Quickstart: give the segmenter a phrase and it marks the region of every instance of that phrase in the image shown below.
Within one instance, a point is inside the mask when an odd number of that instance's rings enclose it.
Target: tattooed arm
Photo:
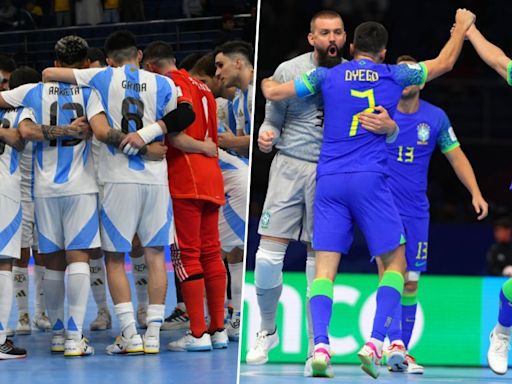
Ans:
[[[17,150],[19,153],[23,150],[25,146],[25,142],[22,138],[18,129],[10,128],[0,128],[0,141],[1,141]]]
[[[73,121],[70,125],[56,126],[35,124],[31,119],[25,119],[19,123],[18,129],[19,128],[22,138],[26,140],[37,141],[55,140],[57,138],[66,136],[81,139],[88,139],[91,135],[90,127],[84,117],[81,117]]]

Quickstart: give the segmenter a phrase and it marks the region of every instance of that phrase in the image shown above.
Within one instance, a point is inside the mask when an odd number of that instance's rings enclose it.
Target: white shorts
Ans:
[[[0,195],[0,258],[13,258],[18,259],[20,258],[22,223],[22,210],[21,203],[15,201],[4,195]]]
[[[37,228],[35,222],[35,209],[33,201],[22,201],[21,203],[23,212],[22,227],[21,248],[28,248],[33,247],[34,249],[38,248],[38,243]]]
[[[36,216],[40,253],[51,253],[63,250],[81,250],[97,248],[101,245],[99,234],[99,219],[97,207],[97,193],[88,194],[56,197],[42,198],[35,197],[35,214]]]
[[[247,211],[247,201],[248,175],[249,171],[248,166],[244,159],[232,155],[219,149],[219,163],[221,168],[224,181],[224,188],[226,204],[221,207],[219,218],[219,232],[222,250],[229,253],[233,248],[238,247],[243,249],[245,237],[245,223]]]
[[[172,205],[168,186],[158,185],[132,184],[117,184],[105,183],[103,193],[102,208],[100,212],[102,249],[108,252],[131,252],[133,236],[137,234],[143,247],[160,247],[174,243],[174,229]]]

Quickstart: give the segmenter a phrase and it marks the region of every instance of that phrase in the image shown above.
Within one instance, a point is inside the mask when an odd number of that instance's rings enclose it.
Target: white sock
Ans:
[[[149,304],[147,310],[147,327],[146,336],[155,336],[159,337],[160,328],[164,320],[165,310],[165,305],[153,304]]]
[[[94,299],[97,305],[98,309],[103,309],[108,310],[107,302],[106,297],[106,286],[105,288],[106,279],[105,268],[103,262],[103,257],[98,259],[90,259],[89,265],[90,267],[90,284]]]
[[[79,340],[82,338],[82,334],[83,324],[85,316],[90,287],[90,273],[89,264],[84,262],[77,262],[67,265],[68,277],[67,298],[69,311],[68,315],[67,337],[72,339]]]
[[[125,338],[130,338],[137,333],[136,326],[135,327],[136,322],[135,321],[133,304],[130,301],[125,303],[121,303],[114,305],[114,312],[118,319],[120,323],[120,327],[122,334]]]
[[[132,271],[136,293],[137,299],[137,308],[143,308],[148,306],[148,275],[147,268],[144,257],[142,256],[136,258],[132,258],[132,265],[133,269]]]
[[[382,356],[383,341],[381,341],[375,338],[370,338],[370,342],[374,344],[376,348],[379,355]]]
[[[48,312],[48,316],[52,325],[52,331],[55,333],[63,333],[64,329],[64,307],[65,289],[64,278],[65,272],[48,269],[46,269],[43,284],[43,288],[45,297],[46,305]]]
[[[43,286],[43,280],[45,272],[45,266],[34,265],[34,275],[35,297],[35,315],[41,314],[46,312],[46,308],[45,301]]]
[[[498,323],[497,323],[494,330],[495,330],[495,332],[500,334],[509,335],[511,334],[511,331],[512,327],[505,327]]]
[[[6,337],[7,324],[9,319],[13,298],[13,279],[12,272],[8,271],[0,271],[0,345],[5,343]]]
[[[28,313],[28,269],[20,267],[14,266],[12,268],[12,273],[14,284],[13,283],[14,290],[14,294],[16,298],[16,302],[18,310],[18,317],[25,313]]]
[[[232,299],[231,302],[233,306],[233,312],[235,315],[240,313],[241,309],[241,297],[243,282],[243,262],[238,262],[240,263],[228,264],[228,265],[231,276],[231,295]]]
[[[315,252],[311,250],[307,252],[306,267],[307,288],[306,305],[307,326],[308,342],[308,356],[312,355],[314,348],[314,339],[313,324],[311,316],[310,303],[310,291],[312,283],[315,277],[316,270],[315,257]]]

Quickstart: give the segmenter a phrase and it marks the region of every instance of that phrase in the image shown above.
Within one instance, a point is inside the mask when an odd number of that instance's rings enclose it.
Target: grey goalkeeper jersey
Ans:
[[[324,116],[322,95],[315,95],[304,99],[294,98],[289,100],[277,102],[266,101],[265,119],[258,132],[274,131],[274,144],[284,155],[310,162],[318,162],[323,135],[323,124]],[[281,82],[293,80],[303,74],[316,68],[313,59],[313,52],[302,55],[280,64],[273,76],[274,80]]]

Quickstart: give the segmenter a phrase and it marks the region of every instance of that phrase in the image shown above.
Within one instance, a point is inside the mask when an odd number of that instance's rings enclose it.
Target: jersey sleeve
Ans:
[[[173,110],[177,108],[178,101],[179,95],[179,91],[176,85],[171,79],[167,78],[165,79],[168,81],[171,88],[169,97],[165,104],[164,110],[165,114],[166,114]]]
[[[184,102],[191,104],[193,104],[193,101],[192,92],[190,88],[190,84],[186,81],[184,77],[179,74],[177,75],[172,77],[172,81],[173,81],[176,87],[177,97],[177,102],[178,104]]]
[[[26,97],[34,94],[31,90],[39,86],[43,87],[42,86],[42,83],[37,84],[26,84],[18,87],[12,90],[7,91],[3,91],[1,94],[5,102],[9,104],[14,107],[25,106],[32,106],[34,102],[41,102],[41,100],[28,100]]]
[[[296,93],[298,97],[303,98],[312,95],[320,93],[322,84],[325,80],[328,73],[328,69],[324,67],[319,67],[315,69],[302,75],[294,81]]]
[[[96,115],[100,113],[104,112],[104,110],[100,97],[98,93],[95,89],[92,89],[86,107],[86,115],[88,119],[90,119]]]
[[[77,85],[82,86],[88,86],[96,88],[99,86],[95,83],[99,80],[96,75],[101,72],[106,71],[106,69],[100,68],[90,68],[86,69],[73,69],[73,73],[75,77]]]
[[[437,141],[438,146],[443,154],[445,154],[460,146],[460,144],[455,134],[448,117],[443,111],[439,123],[440,126],[438,134]]]
[[[423,62],[413,64],[405,64],[391,65],[390,67],[392,76],[396,83],[405,88],[406,87],[412,85],[421,85],[425,83],[428,75],[428,71],[427,68]]]
[[[508,85],[512,86],[512,61],[510,61],[507,66],[507,81]]]
[[[36,120],[35,116],[33,112],[30,108],[22,108],[20,109],[22,110],[18,111],[17,122],[16,126],[17,125],[22,121],[26,119],[28,119],[34,122],[36,122]]]

